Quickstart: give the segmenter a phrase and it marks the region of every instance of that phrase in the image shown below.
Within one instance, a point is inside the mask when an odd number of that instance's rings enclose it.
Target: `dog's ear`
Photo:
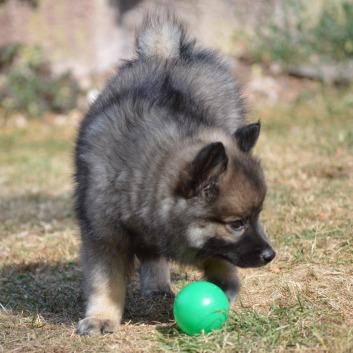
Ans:
[[[243,126],[237,129],[234,135],[238,146],[241,151],[245,152],[249,152],[255,145],[258,139],[260,132],[261,125],[259,120],[257,123],[255,123]]]
[[[226,171],[228,160],[224,145],[220,142],[214,142],[216,143],[211,143],[202,148],[192,162],[181,172],[176,192],[186,198],[190,198],[198,194],[203,193],[207,195],[211,192],[217,181],[220,175]]]

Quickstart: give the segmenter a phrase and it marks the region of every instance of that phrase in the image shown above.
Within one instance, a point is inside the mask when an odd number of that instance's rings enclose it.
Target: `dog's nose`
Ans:
[[[270,248],[268,249],[267,249],[261,254],[261,258],[263,259],[265,263],[268,263],[273,260],[276,254],[274,250]]]

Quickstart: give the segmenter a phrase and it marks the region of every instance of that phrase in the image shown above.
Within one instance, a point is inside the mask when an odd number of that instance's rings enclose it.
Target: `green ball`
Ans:
[[[175,320],[180,329],[189,335],[201,334],[204,329],[205,334],[217,329],[221,328],[227,319],[229,314],[229,302],[224,292],[217,286],[209,282],[199,281],[190,284],[184,287],[178,294],[175,299],[173,310]]]

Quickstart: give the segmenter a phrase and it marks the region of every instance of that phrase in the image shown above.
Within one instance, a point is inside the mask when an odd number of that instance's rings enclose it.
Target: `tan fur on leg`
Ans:
[[[85,319],[81,320],[78,325],[78,331],[81,335],[100,333],[106,333],[113,332],[120,324],[122,318],[125,300],[127,276],[127,270],[131,265],[131,260],[126,254],[122,255],[110,248],[105,251],[95,251],[94,256],[89,256],[94,248],[90,248],[88,252],[83,256],[84,272],[86,279],[86,292],[88,299]]]

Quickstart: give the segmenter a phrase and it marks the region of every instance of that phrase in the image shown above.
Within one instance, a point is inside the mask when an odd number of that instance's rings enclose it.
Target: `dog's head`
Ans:
[[[189,246],[197,250],[199,255],[204,258],[215,257],[220,257],[240,267],[256,267],[265,265],[275,257],[275,253],[270,244],[259,221],[259,216],[262,209],[266,193],[266,185],[262,168],[258,160],[252,156],[251,151],[257,141],[260,130],[260,123],[243,126],[238,129],[230,142],[213,142],[204,146],[180,174],[176,192],[188,200],[189,211],[193,216],[186,233]]]

